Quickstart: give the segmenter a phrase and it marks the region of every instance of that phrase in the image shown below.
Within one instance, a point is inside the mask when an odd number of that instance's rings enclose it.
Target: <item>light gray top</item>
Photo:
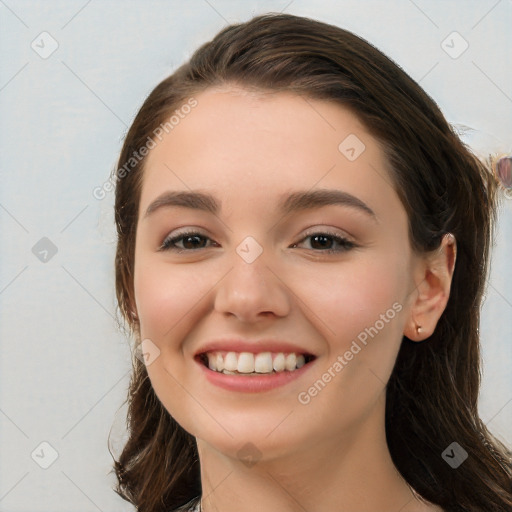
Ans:
[[[200,512],[201,508],[200,507],[200,497],[195,497],[187,503],[178,508],[170,512]]]

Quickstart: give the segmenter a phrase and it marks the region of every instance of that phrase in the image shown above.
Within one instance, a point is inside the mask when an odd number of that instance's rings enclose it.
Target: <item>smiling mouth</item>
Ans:
[[[241,375],[245,376],[268,375],[285,372],[292,372],[313,361],[315,356],[308,354],[297,353],[269,352],[262,352],[258,353],[244,352],[211,351],[197,355],[197,359],[205,366],[214,372],[230,375]]]

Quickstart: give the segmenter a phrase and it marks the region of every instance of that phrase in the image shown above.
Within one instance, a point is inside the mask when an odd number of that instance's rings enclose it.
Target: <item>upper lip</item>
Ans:
[[[217,351],[258,353],[263,352],[278,352],[304,354],[315,356],[312,352],[297,345],[292,343],[280,340],[267,339],[255,340],[251,341],[233,338],[231,339],[224,338],[210,341],[204,344],[195,352],[195,356],[209,352]]]

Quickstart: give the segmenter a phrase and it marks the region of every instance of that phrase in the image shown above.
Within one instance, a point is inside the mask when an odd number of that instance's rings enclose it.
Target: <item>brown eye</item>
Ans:
[[[327,253],[337,253],[346,252],[355,247],[356,247],[356,244],[343,237],[339,236],[339,235],[326,232],[315,232],[317,233],[312,233],[306,236],[301,242],[307,239],[311,239],[310,246],[311,244],[311,250]],[[338,245],[337,249],[332,247]],[[298,244],[293,244],[295,248]]]
[[[165,251],[165,250],[181,252],[187,252],[205,248],[204,241],[210,240],[209,238],[197,232],[188,232],[184,233],[181,233],[172,237],[166,237],[159,250]],[[181,241],[182,246],[178,245]]]

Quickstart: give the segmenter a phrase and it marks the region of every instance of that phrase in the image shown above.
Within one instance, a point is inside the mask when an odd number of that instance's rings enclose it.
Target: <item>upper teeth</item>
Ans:
[[[248,374],[249,373],[264,373],[281,372],[285,370],[290,371],[300,368],[305,364],[305,356],[301,354],[289,353],[290,354],[279,353],[263,352],[255,354],[248,352],[207,352],[208,366],[211,370],[230,374],[235,372]]]

